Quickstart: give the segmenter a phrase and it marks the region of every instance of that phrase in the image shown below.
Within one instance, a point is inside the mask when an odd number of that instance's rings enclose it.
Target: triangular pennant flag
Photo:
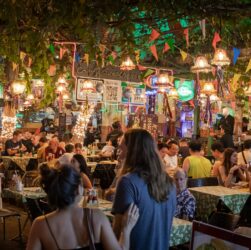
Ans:
[[[189,100],[189,103],[194,109],[195,105],[193,100]]]
[[[16,63],[12,62],[12,70],[15,71],[18,65]]]
[[[251,68],[251,59],[250,59],[247,67],[245,73],[247,73]]]
[[[136,50],[135,53],[135,58],[137,65],[139,63],[140,59],[140,50]]]
[[[32,62],[32,58],[30,56],[28,59],[28,67],[31,67]]]
[[[75,56],[75,60],[77,63],[81,61],[80,60],[81,58],[79,53],[76,53]]]
[[[108,59],[108,61],[112,64],[110,65],[114,65],[115,62],[113,56],[111,55],[109,55],[107,59]]]
[[[88,66],[89,64],[89,54],[85,53],[84,56],[84,60]]]
[[[239,56],[241,51],[240,50],[240,49],[234,47],[233,50],[233,64],[235,65]]]
[[[47,72],[49,76],[55,76],[56,72],[56,66],[54,63],[52,66],[51,64]]]
[[[218,33],[216,31],[214,34],[213,42],[212,40],[212,45],[216,51],[216,46],[217,42],[221,41],[221,39]]]
[[[117,52],[113,51],[112,52],[111,54],[114,60],[117,58]]]
[[[167,43],[164,44],[163,53],[167,52],[170,48],[169,44]]]
[[[234,75],[231,86],[232,91],[235,92],[238,86],[238,81],[241,76],[241,74],[237,73],[239,74],[234,74]]]
[[[138,64],[137,66],[140,71],[143,71],[147,69],[147,68],[143,66]]]
[[[145,72],[145,73],[143,77],[144,78],[145,78],[151,75],[155,72],[155,70],[149,69]]]
[[[185,36],[187,48],[189,45],[189,31],[187,27],[186,29],[184,29],[183,33]]]
[[[153,55],[158,62],[158,57],[157,50],[155,45],[151,45],[153,46],[150,46],[150,49]]]
[[[105,45],[101,44],[100,43],[99,48],[102,54],[102,57],[104,57],[105,47],[106,49]]]
[[[27,54],[21,51],[20,54],[20,58],[23,63],[23,61],[24,59],[26,55]]]
[[[167,41],[167,43],[172,51],[173,52],[174,51],[174,47],[175,41],[173,38],[169,38]]]
[[[185,61],[187,57],[187,53],[185,51],[181,50],[180,49],[180,53],[182,57],[182,60]]]
[[[62,59],[64,55],[67,50],[68,49],[62,48],[60,48],[60,57],[59,55],[60,59]]]
[[[49,49],[54,56],[55,53],[55,48],[53,44],[50,44],[49,47]]]
[[[199,21],[199,24],[202,31],[203,39],[205,39],[206,35],[205,23],[205,19],[201,19],[203,20]]]
[[[160,33],[154,29],[153,28],[149,39],[149,41],[151,41],[156,40],[160,35]]]

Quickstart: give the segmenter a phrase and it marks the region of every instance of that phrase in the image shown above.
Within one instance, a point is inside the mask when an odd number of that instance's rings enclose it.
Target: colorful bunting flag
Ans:
[[[150,36],[149,41],[153,41],[157,39],[160,35],[160,33],[156,30],[154,29],[153,28]]]
[[[180,49],[180,53],[183,61],[185,61],[187,57],[188,54],[184,51]]]
[[[221,41],[221,39],[218,33],[216,31],[214,34],[213,42],[212,40],[212,45],[216,51],[216,46],[217,42]]]
[[[139,63],[140,59],[140,50],[136,50],[135,53],[135,58],[137,65]]]
[[[156,71],[152,69],[148,69],[145,73],[143,77],[144,78],[145,78],[151,75]]]
[[[12,70],[15,71],[16,70],[18,65],[16,63],[12,62]]]
[[[240,50],[240,49],[234,47],[233,50],[233,64],[235,65],[239,56],[241,51]]]
[[[251,59],[250,59],[247,67],[245,73],[247,73],[251,68]]]
[[[32,62],[32,58],[30,56],[28,59],[28,67],[31,67]]]
[[[158,62],[158,56],[157,52],[156,45],[152,45],[151,47],[150,45],[150,49],[153,55]]]
[[[138,64],[137,66],[140,71],[143,71],[147,69],[147,68],[143,66]]]
[[[163,53],[167,52],[170,48],[169,44],[167,43],[164,44]]]
[[[21,51],[20,54],[20,58],[23,63],[23,61],[26,55],[26,53]]]
[[[54,63],[52,66],[51,64],[48,70],[48,72],[47,70],[49,76],[54,76],[56,73],[56,66]]]
[[[199,24],[202,31],[203,39],[205,39],[206,35],[205,23],[205,19],[201,19],[203,20],[199,21]]]
[[[76,53],[75,56],[75,60],[77,63],[81,61],[80,60],[81,58],[79,53]]]
[[[60,61],[62,59],[64,55],[67,50],[66,48],[60,48],[60,56],[59,54]]]
[[[49,49],[54,56],[55,53],[55,48],[53,44],[50,44],[49,47]]]
[[[84,56],[84,60],[88,66],[89,64],[89,54],[85,53]]]
[[[237,73],[239,74],[234,74],[234,76],[232,80],[231,88],[234,93],[237,89],[238,85],[238,81],[241,76],[241,74]]]
[[[111,54],[114,60],[117,58],[117,52],[113,51],[112,52]]]
[[[187,27],[185,30],[184,28],[183,34],[185,35],[186,43],[187,47],[189,47],[189,31]]]

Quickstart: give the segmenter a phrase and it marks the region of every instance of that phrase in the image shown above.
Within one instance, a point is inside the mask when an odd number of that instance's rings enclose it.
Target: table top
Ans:
[[[45,192],[39,187],[26,187],[22,189],[24,190],[20,192],[16,190],[14,190],[7,188],[3,189],[3,194],[5,197],[9,197],[10,195],[15,196],[21,196],[25,202],[25,198],[37,199],[46,197],[47,196]]]
[[[215,196],[219,196],[219,197],[231,195],[236,195],[240,194],[240,195],[244,194],[248,194],[250,193],[248,188],[229,188],[221,186],[202,186],[204,187],[199,187],[189,188],[189,190],[193,192],[197,192],[214,195]]]
[[[2,159],[9,159],[13,160],[18,159],[18,160],[27,159],[37,159],[37,156],[28,156],[24,155],[22,156],[1,156]]]

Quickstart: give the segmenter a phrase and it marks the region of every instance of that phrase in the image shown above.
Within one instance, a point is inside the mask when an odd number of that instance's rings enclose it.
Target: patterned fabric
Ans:
[[[209,215],[214,211],[215,211],[219,200],[223,201],[226,206],[234,213],[236,214],[240,213],[241,210],[250,194],[248,190],[249,189],[233,189],[220,186],[203,186],[205,187],[201,187],[189,188],[190,191],[194,196],[196,200],[196,214],[201,217],[202,220],[207,221]]]
[[[6,169],[8,169],[11,163],[12,162],[16,163],[23,171],[26,171],[26,168],[31,158],[32,159],[38,159],[35,157],[30,157],[22,156],[24,157],[12,156],[2,156],[3,164],[4,165]]]
[[[196,206],[196,202],[194,197],[187,188],[186,189],[181,192],[182,193],[177,194],[177,205],[175,215],[175,217],[182,219],[185,219],[192,220],[194,217]]]
[[[177,246],[188,242],[191,240],[192,228],[192,223],[188,221],[176,218],[174,218],[171,232],[170,241],[169,240],[170,247],[175,246]]]

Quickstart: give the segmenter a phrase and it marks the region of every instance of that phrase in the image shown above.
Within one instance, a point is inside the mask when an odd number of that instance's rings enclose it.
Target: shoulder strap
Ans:
[[[241,152],[242,152],[243,159],[245,163],[246,165],[247,163],[247,161],[244,154],[244,153],[243,149]]]
[[[96,250],[94,241],[94,237],[93,222],[93,213],[92,209],[84,208],[84,216],[86,220],[87,224],[87,226],[89,237],[89,242],[90,242],[89,246],[90,250]]]
[[[58,250],[60,250],[59,246],[53,233],[52,232],[51,228],[47,219],[46,215],[44,215],[45,220],[48,227],[50,233],[56,245]]]

